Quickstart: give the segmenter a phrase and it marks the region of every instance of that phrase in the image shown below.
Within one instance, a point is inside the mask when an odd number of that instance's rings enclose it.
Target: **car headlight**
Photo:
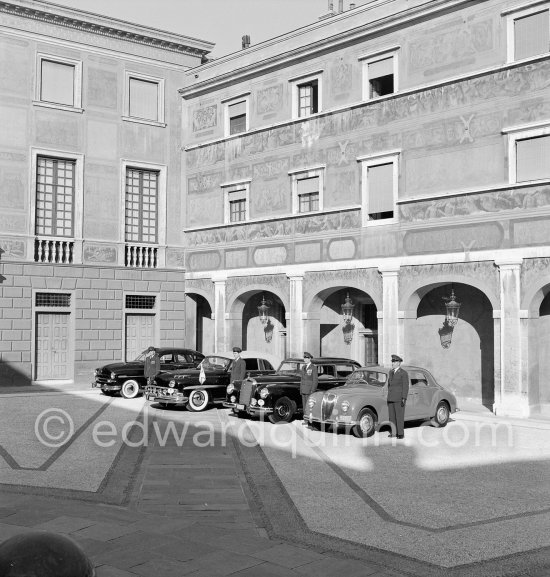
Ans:
[[[95,370],[95,374],[96,376],[100,374],[100,369],[98,368],[96,369]]]
[[[232,393],[235,389],[234,385],[231,383],[227,386],[226,391],[228,394]]]
[[[316,403],[316,400],[314,398],[310,398],[308,401],[308,406],[311,408],[313,408]]]
[[[261,399],[264,399],[268,397],[269,395],[269,391],[267,388],[263,388],[259,391],[259,395]]]
[[[343,401],[341,405],[341,408],[343,412],[347,412],[348,411],[350,407],[350,403],[347,401]]]
[[[171,380],[168,385],[168,386],[172,388],[176,386],[176,382],[175,380]]]
[[[111,371],[110,378],[114,380],[115,378],[116,380],[116,373],[112,372]]]

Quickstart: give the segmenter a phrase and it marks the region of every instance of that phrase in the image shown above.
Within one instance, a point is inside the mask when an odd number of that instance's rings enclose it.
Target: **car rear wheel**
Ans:
[[[439,428],[445,427],[449,421],[450,415],[450,410],[448,404],[444,401],[440,401],[437,406],[435,416],[431,419],[431,423],[434,427]]]
[[[272,423],[289,422],[291,421],[296,411],[297,407],[296,403],[292,400],[286,397],[281,397],[275,404],[273,413],[269,415],[269,419]]]
[[[351,431],[354,436],[360,438],[364,438],[372,436],[376,430],[377,426],[377,418],[375,414],[371,409],[365,408],[360,413],[358,419],[358,424],[353,427]]]
[[[197,389],[190,392],[189,400],[187,404],[187,410],[194,412],[198,412],[202,411],[206,409],[210,401],[208,392],[201,389]]]
[[[129,379],[124,382],[121,389],[121,394],[124,398],[129,399],[135,398],[139,393],[139,384],[134,379]]]

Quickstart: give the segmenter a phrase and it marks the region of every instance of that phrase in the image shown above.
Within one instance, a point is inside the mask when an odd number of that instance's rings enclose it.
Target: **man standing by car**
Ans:
[[[234,360],[231,367],[230,376],[230,383],[233,383],[235,381],[241,381],[245,379],[246,373],[246,364],[244,359],[240,355],[243,350],[239,347],[233,347]]]
[[[317,367],[312,362],[312,355],[308,352],[304,352],[303,357],[305,363],[301,370],[300,392],[302,399],[302,405],[304,413],[306,412],[309,395],[316,391],[318,384],[318,376]]]
[[[145,357],[144,364],[144,375],[147,380],[147,385],[152,385],[155,377],[160,371],[160,361],[158,353],[156,348],[151,346],[147,350]]]
[[[408,394],[409,384],[409,380],[407,372],[400,366],[403,360],[399,355],[391,355],[392,368],[389,374],[387,400],[388,410],[390,422],[392,426],[392,430],[389,436],[391,437],[396,436],[397,439],[404,439],[404,422],[405,406]]]

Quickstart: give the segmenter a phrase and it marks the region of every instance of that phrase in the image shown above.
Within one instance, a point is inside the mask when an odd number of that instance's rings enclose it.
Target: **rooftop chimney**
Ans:
[[[351,10],[353,10],[356,6],[356,4],[354,3],[350,3],[349,8]]]
[[[242,49],[245,49],[249,47],[250,45],[250,36],[248,35],[243,35],[242,38]]]
[[[344,0],[339,0],[338,7],[338,13],[342,13],[344,10]]]

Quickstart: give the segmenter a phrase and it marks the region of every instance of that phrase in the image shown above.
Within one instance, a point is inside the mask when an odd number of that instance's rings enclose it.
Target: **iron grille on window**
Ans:
[[[126,308],[133,309],[154,309],[156,296],[140,295],[126,295]]]
[[[159,173],[154,171],[147,171],[129,168],[126,175],[126,242],[157,243],[158,199],[158,187]]]
[[[75,188],[75,161],[43,157],[38,157],[37,162],[36,195],[36,234],[40,235],[58,237],[73,237],[74,198]]]
[[[43,307],[70,307],[70,294],[54,293],[36,293],[36,306]]]

